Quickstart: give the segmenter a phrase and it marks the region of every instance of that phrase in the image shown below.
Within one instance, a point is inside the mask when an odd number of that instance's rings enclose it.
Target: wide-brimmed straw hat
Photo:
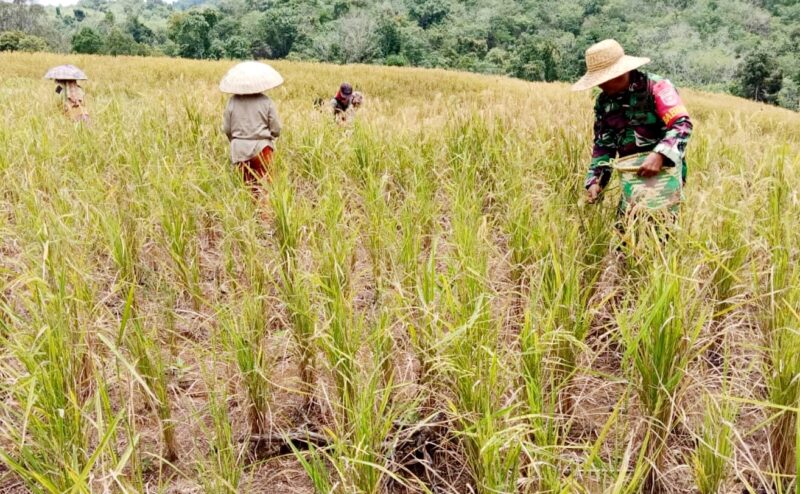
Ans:
[[[585,75],[572,86],[573,91],[585,90],[596,86],[620,76],[650,62],[650,58],[642,57],[636,57],[625,55],[623,48],[618,42],[612,39],[607,39],[593,45],[587,49],[585,55],[587,71]]]
[[[45,79],[62,80],[88,80],[88,78],[84,72],[76,66],[69,64],[54,67],[48,70],[44,77]]]
[[[221,91],[225,93],[243,95],[260,93],[279,86],[284,82],[282,76],[272,67],[264,63],[252,61],[240,63],[230,69],[223,78],[219,86]]]

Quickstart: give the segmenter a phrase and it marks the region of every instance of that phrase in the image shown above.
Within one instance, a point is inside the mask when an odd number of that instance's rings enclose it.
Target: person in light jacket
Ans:
[[[269,180],[270,176],[270,165],[275,147],[275,141],[280,136],[281,126],[275,103],[267,96],[261,93],[245,95],[232,95],[227,104],[223,118],[223,130],[230,142],[230,155],[232,163],[238,166],[243,179],[248,186],[255,190],[264,179]]]

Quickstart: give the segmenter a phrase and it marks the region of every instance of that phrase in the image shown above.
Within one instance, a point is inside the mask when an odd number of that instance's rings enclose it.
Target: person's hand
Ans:
[[[660,153],[652,152],[647,157],[637,173],[640,177],[651,177],[657,175],[663,167],[664,157]]]
[[[602,190],[599,184],[595,183],[590,186],[587,190],[588,196],[588,202],[591,204],[596,202]]]

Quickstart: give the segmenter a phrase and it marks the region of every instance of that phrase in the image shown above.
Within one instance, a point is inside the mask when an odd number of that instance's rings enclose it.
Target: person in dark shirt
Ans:
[[[350,107],[352,103],[353,88],[351,84],[344,82],[341,85],[338,91],[330,103],[335,115],[340,115],[346,112]]]

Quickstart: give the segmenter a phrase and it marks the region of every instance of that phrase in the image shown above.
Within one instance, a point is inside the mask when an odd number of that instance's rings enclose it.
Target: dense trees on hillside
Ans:
[[[88,27],[83,27],[72,37],[72,51],[84,54],[94,54],[102,52],[104,42],[98,32]]]
[[[512,76],[530,80],[575,80],[583,70],[583,50],[594,42],[611,36],[617,39],[632,52],[653,58],[652,68],[681,84],[729,91],[755,99],[797,108],[800,82],[800,3],[792,0],[664,0],[657,2],[622,0],[182,0],[170,5],[158,0],[81,0],[77,6],[54,9],[24,4],[25,0],[0,5],[0,31],[19,31],[45,39],[51,49],[91,53],[124,54],[161,54],[191,58],[287,58],[346,63],[373,63],[441,67]]]
[[[780,68],[774,59],[764,51],[754,51],[747,56],[737,71],[734,92],[738,95],[760,101],[775,102],[782,88],[783,74]]]
[[[56,39],[60,34],[57,27],[48,21],[46,9],[40,5],[27,4],[25,0],[14,0],[10,2],[0,2],[0,51],[14,50],[27,51],[40,51],[48,49],[51,44],[48,40]]]
[[[34,35],[30,35],[20,31],[5,31],[0,34],[0,51],[23,51],[30,52],[45,51],[48,47],[47,43],[43,38]]]

